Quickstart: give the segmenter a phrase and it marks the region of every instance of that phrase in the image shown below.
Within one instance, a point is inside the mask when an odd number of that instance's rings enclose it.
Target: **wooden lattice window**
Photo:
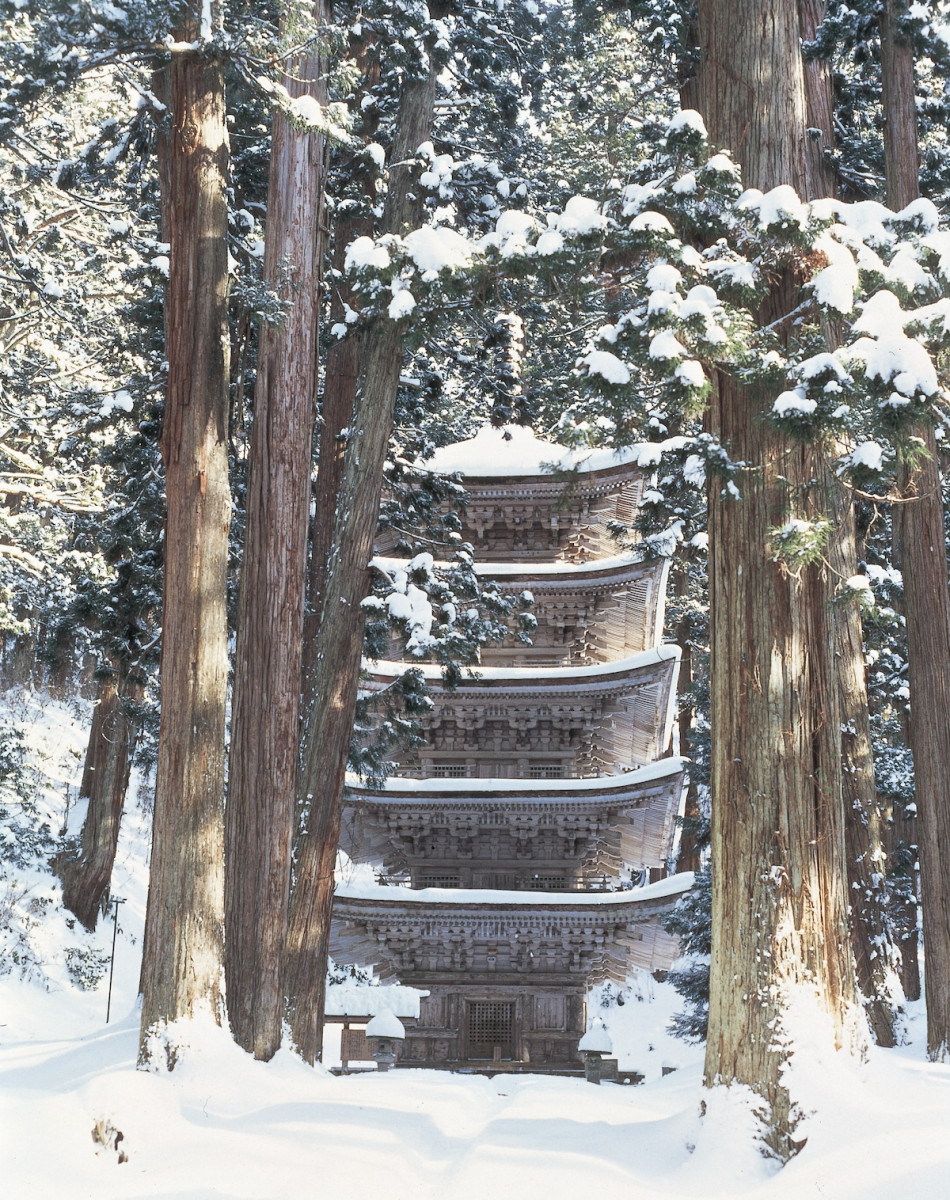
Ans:
[[[451,888],[458,889],[461,885],[460,875],[456,874],[431,874],[427,873],[419,877],[419,886],[423,888]]]
[[[566,886],[565,877],[562,875],[546,874],[537,874],[530,877],[528,881],[529,888],[533,890],[564,890]]]
[[[437,778],[466,778],[468,775],[468,768],[463,764],[445,764],[442,763],[434,765],[434,776]]]
[[[560,764],[530,764],[528,767],[528,779],[549,779],[562,777],[562,768]]]
[[[492,1059],[496,1057],[511,1060],[514,1056],[514,1003],[498,1001],[471,1001],[468,1005],[468,1056],[477,1059]]]

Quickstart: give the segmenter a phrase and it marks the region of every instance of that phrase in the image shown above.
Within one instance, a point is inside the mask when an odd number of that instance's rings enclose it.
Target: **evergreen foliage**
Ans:
[[[708,863],[696,876],[693,887],[679,902],[663,923],[666,930],[680,937],[683,956],[668,974],[667,979],[682,997],[685,1003],[684,1011],[674,1015],[669,1026],[671,1032],[690,1043],[705,1040],[708,1022],[712,920],[711,867]]]
[[[490,640],[531,634],[530,603],[507,599],[481,574],[460,535],[461,484],[424,469],[435,447],[470,436],[482,422],[525,423],[574,446],[638,446],[639,466],[655,472],[634,528],[613,531],[642,556],[674,557],[668,631],[691,652],[692,672],[680,700],[693,714],[687,748],[699,804],[683,831],[705,844],[709,767],[704,489],[714,486],[740,502],[754,463],[735,462],[702,428],[714,368],[773,388],[772,421],[796,440],[819,443],[864,518],[860,574],[841,583],[840,601],[863,608],[878,788],[897,817],[913,814],[913,773],[906,744],[907,676],[899,571],[890,559],[888,506],[898,468],[918,451],[907,430],[933,422],[942,440],[950,302],[950,242],[938,209],[950,195],[946,108],[950,43],[938,4],[912,4],[904,28],[916,51],[924,200],[897,215],[882,208],[879,0],[835,3],[806,53],[831,60],[836,85],[836,168],[843,200],[804,204],[786,187],[764,195],[743,189],[739,167],[709,142],[694,115],[672,117],[696,70],[695,6],[678,0],[540,7],[529,0],[474,6],[373,2],[338,5],[319,35],[304,12],[294,14],[300,44],[319,38],[329,60],[329,107],[295,106],[282,87],[276,6],[236,3],[207,51],[226,59],[232,145],[229,222],[231,347],[232,577],[239,573],[246,443],[253,434],[257,328],[282,313],[261,275],[271,107],[329,134],[327,309],[322,353],[378,320],[406,321],[405,349],[380,527],[395,538],[399,560],[377,560],[367,600],[367,656],[438,662],[450,687]],[[173,8],[153,0],[49,2],[41,10],[7,2],[0,17],[0,615],[7,679],[15,682],[19,662],[72,689],[122,669],[147,689],[139,720],[154,724],[164,495],[158,443],[165,375],[162,305],[167,266],[152,151],[166,113],[149,71],[166,61]],[[432,61],[441,70],[434,136],[413,157],[426,215],[422,228],[378,236],[401,93]],[[429,702],[422,673],[410,667],[390,690],[361,700],[350,765],[377,780],[397,746],[411,745]],[[690,960],[670,976],[688,1003],[676,1031],[691,1039],[703,1036],[708,983],[709,867],[670,921]],[[50,823],[34,820],[13,733],[0,737],[6,863],[47,859],[59,844]],[[828,520],[800,515],[773,528],[770,553],[791,573],[826,556]],[[806,285],[787,340],[756,322],[770,280],[790,268]],[[913,899],[915,845],[897,843],[889,872],[896,900]],[[842,346],[829,353],[825,332],[831,322],[842,329]]]

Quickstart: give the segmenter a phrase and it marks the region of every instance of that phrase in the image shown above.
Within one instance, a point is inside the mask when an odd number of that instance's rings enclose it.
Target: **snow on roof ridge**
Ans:
[[[583,679],[634,671],[639,668],[664,662],[680,661],[682,648],[674,644],[663,644],[622,659],[576,667],[493,667],[479,666],[473,667],[474,677],[463,678],[459,686],[494,679],[510,679],[514,683],[540,678],[546,683],[569,679]],[[382,660],[374,662],[363,659],[363,666],[370,674],[395,677],[411,669],[421,670],[425,679],[438,679],[441,675],[441,667],[437,664]]]
[[[618,787],[635,785],[675,776],[683,771],[689,760],[680,756],[671,756],[627,771],[598,776],[571,778],[537,779],[497,777],[463,778],[433,778],[421,779],[403,776],[390,776],[381,787],[368,787],[352,774],[347,776],[347,787],[357,792],[377,794],[388,791],[399,792],[415,792],[422,796],[430,793],[434,798],[441,792],[463,792],[489,795],[494,792],[520,791],[533,792],[557,791],[570,792],[600,791]]]
[[[500,428],[485,423],[472,438],[437,448],[432,457],[417,464],[425,469],[446,473],[458,472],[476,478],[495,478],[511,476],[533,476],[550,474],[552,469],[595,471],[637,462],[643,446],[639,444],[616,449],[583,447],[571,448],[541,439],[530,429],[524,426],[511,425]]]
[[[434,904],[457,906],[486,905],[528,907],[634,905],[683,893],[693,885],[694,872],[683,872],[640,888],[614,892],[509,891],[488,889],[447,889],[437,888],[413,889],[370,884],[338,885],[335,895],[341,900],[389,901],[393,903]]]
[[[578,563],[564,561],[542,562],[517,562],[513,561],[497,562],[481,561],[474,564],[476,574],[490,577],[509,575],[546,575],[592,573],[608,573],[622,567],[633,566],[661,566],[667,559],[640,559],[635,549],[609,557],[593,559]],[[374,555],[373,562],[388,570],[405,569],[410,559],[384,555]],[[455,565],[449,561],[435,560],[434,565],[444,569]]]

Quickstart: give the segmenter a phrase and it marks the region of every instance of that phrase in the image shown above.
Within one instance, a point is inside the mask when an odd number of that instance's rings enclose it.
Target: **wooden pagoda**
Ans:
[[[331,950],[337,960],[374,965],[380,977],[425,989],[418,1019],[408,1021],[401,1066],[562,1070],[578,1066],[577,1044],[586,1027],[585,999],[591,985],[609,978],[621,983],[634,968],[666,970],[677,954],[676,941],[663,930],[662,918],[691,880],[663,877],[674,850],[675,820],[683,794],[683,762],[672,753],[678,648],[661,644],[666,564],[618,554],[608,524],[633,520],[645,477],[628,456],[599,454],[586,463],[522,430],[488,431],[437,454],[433,469],[462,471],[469,500],[462,537],[474,544],[483,572],[505,590],[532,592],[538,624],[531,647],[515,643],[488,651],[476,676],[447,693],[428,669],[434,704],[422,747],[406,756],[384,788],[351,787],[345,807],[341,844],[354,861],[374,864],[378,885],[337,889]],[[370,685],[384,686],[405,664],[374,665]]]

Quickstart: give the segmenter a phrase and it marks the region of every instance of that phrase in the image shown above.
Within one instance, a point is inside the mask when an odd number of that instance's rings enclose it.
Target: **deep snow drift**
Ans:
[[[135,998],[145,893],[146,820],[134,810],[125,824],[114,889],[128,901],[121,909],[110,1025],[105,1025],[107,974],[93,990],[78,990],[69,976],[66,947],[111,950],[111,919],[90,940],[67,926],[47,877],[26,867],[5,873],[0,893],[20,906],[48,895],[25,932],[35,960],[25,981],[13,969],[0,978],[0,1194],[13,1200],[132,1200],[139,1197],[188,1200],[281,1200],[332,1195],[383,1195],[393,1200],[483,1200],[494,1195],[551,1200],[578,1196],[669,1197],[678,1200],[747,1196],[756,1200],[940,1198],[950,1195],[950,1068],[924,1062],[922,1011],[913,1006],[908,1021],[909,1044],[896,1051],[872,1050],[866,1063],[820,1052],[807,1036],[801,1041],[796,1070],[818,1111],[803,1121],[804,1151],[780,1172],[753,1149],[751,1112],[740,1096],[714,1096],[702,1121],[701,1050],[670,1039],[664,1026],[680,1001],[669,988],[643,976],[630,981],[621,1007],[594,993],[590,1016],[603,1015],[621,1064],[645,1072],[643,1086],[592,1086],[580,1080],[497,1074],[493,1079],[425,1071],[358,1074],[340,1078],[307,1067],[285,1050],[269,1065],[254,1062],[209,1023],[196,1022],[178,1034],[187,1046],[172,1074],[135,1070],[138,1031]],[[86,727],[82,714],[29,696],[21,699],[16,718],[44,775],[39,789],[52,821],[62,821],[66,783],[77,779]]]

